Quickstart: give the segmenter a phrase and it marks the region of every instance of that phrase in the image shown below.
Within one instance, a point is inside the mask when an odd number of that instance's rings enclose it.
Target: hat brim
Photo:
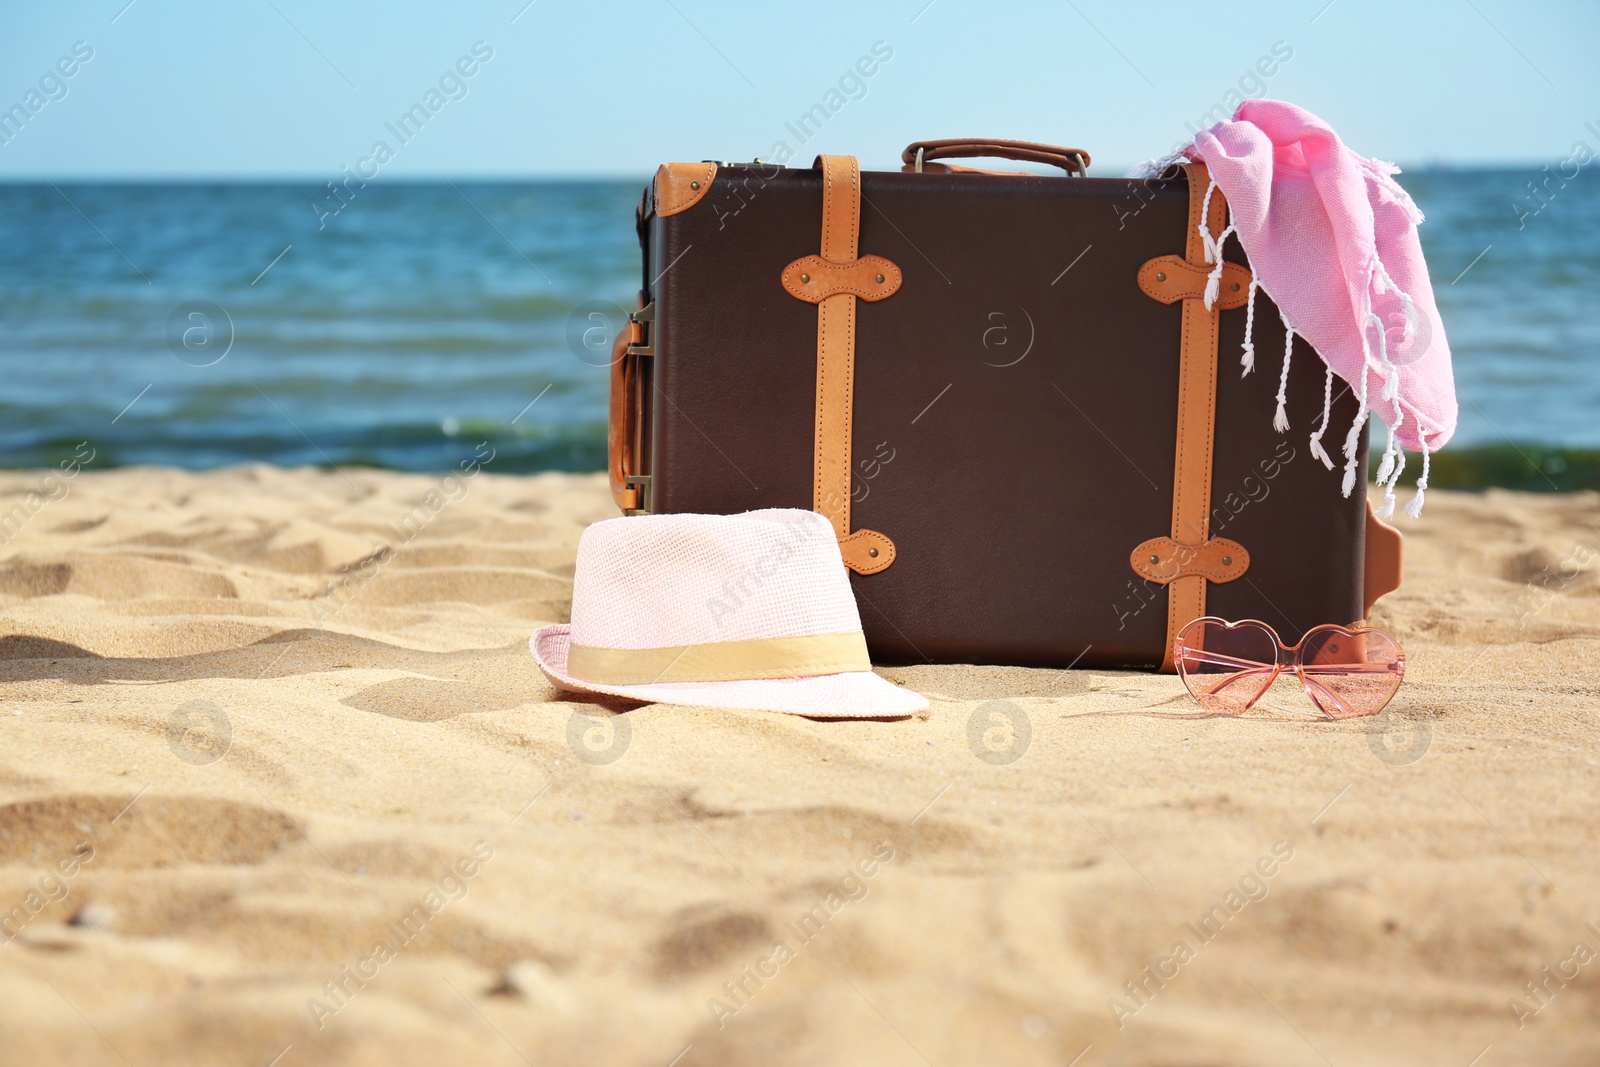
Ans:
[[[571,641],[569,624],[559,624],[540,628],[530,637],[530,649],[541,671],[558,689],[619,696],[644,702],[782,712],[817,718],[898,718],[926,710],[930,703],[919,694],[902,688],[869,671],[775,679],[658,683],[635,685],[608,685],[578,680],[567,673],[568,654]]]

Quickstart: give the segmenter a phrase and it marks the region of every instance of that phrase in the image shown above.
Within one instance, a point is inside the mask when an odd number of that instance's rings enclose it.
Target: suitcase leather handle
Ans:
[[[632,323],[625,322],[614,340],[610,370],[608,418],[608,464],[611,495],[618,508],[626,511],[638,508],[637,491],[627,485],[629,458],[632,448],[632,418],[628,358],[625,351],[631,342]]]
[[[608,419],[608,471],[611,494],[616,505],[626,513],[648,513],[650,502],[646,488],[651,480],[644,475],[645,429],[643,406],[647,387],[641,384],[643,376],[651,373],[640,362],[653,356],[654,304],[645,302],[641,293],[641,308],[625,320],[613,343],[610,376]]]
[[[1060,167],[1070,175],[1085,176],[1092,157],[1086,150],[1025,141],[997,139],[954,138],[913,142],[902,152],[902,161],[910,169],[921,172],[928,161],[952,158],[1001,158],[1040,163]],[[929,169],[961,171],[972,169],[945,165]]]

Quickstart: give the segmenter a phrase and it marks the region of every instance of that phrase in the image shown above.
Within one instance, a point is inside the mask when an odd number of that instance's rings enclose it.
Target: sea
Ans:
[[[153,463],[201,470],[240,463],[444,470],[489,442],[498,472],[603,469],[609,339],[640,285],[634,211],[647,176],[631,180],[372,182],[345,199],[314,183],[0,183],[0,467],[52,466],[89,441],[98,467]],[[1433,484],[1561,489],[1600,485],[1600,191],[1595,162],[1565,178],[1557,165],[1491,169],[1410,168],[1399,179],[1427,215],[1421,236],[1452,349],[1461,409],[1458,433],[1442,455]]]

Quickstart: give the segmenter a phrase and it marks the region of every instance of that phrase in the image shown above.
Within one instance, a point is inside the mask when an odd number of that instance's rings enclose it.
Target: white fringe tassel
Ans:
[[[1404,341],[1408,343],[1414,338],[1419,317],[1419,313],[1412,298],[1396,285],[1379,259],[1374,256],[1374,261],[1378,294],[1392,290],[1401,302],[1405,320],[1403,335]]]
[[[1387,444],[1375,479],[1384,491],[1383,502],[1375,513],[1378,518],[1387,519],[1393,514],[1396,502],[1394,490],[1405,464],[1405,456],[1397,438],[1397,432],[1404,419],[1403,410],[1398,403],[1394,403],[1392,416],[1389,427]]]
[[[1220,292],[1220,283],[1225,264],[1223,257],[1223,249],[1227,239],[1235,230],[1230,206],[1227,212],[1227,224],[1216,240],[1214,266],[1208,276],[1204,294],[1204,306],[1208,311],[1212,310]],[[1202,230],[1208,229],[1202,224]]]
[[[1376,514],[1380,519],[1387,519],[1394,514],[1396,501],[1395,494],[1395,489],[1406,466],[1406,454],[1404,448],[1396,441],[1394,446],[1396,459],[1396,463],[1388,481],[1384,486],[1383,504],[1377,509]]]
[[[1426,436],[1420,430],[1418,435],[1422,446],[1422,472],[1417,482],[1416,493],[1404,508],[1404,513],[1411,518],[1420,518],[1424,503],[1425,492],[1429,478],[1430,462],[1430,452]]]
[[[1248,376],[1255,369],[1255,354],[1253,342],[1253,332],[1254,304],[1259,284],[1253,274],[1249,287],[1247,301],[1247,313],[1241,357],[1242,377]]]
[[[1351,495],[1355,486],[1356,476],[1355,469],[1358,458],[1359,435],[1369,416],[1368,387],[1368,379],[1365,362],[1362,368],[1358,412],[1349,430],[1343,448],[1346,463],[1342,486],[1342,495],[1347,498]]]
[[[1136,179],[1145,178],[1159,178],[1172,166],[1191,162],[1183,150],[1179,149],[1161,158],[1145,160],[1133,166],[1125,173],[1123,177]]]
[[[1390,360],[1387,347],[1386,325],[1376,315],[1372,306],[1373,296],[1393,291],[1401,303],[1404,316],[1403,343],[1409,343],[1414,339],[1418,320],[1418,313],[1412,298],[1395,284],[1379,258],[1375,255],[1370,269],[1367,297],[1367,323],[1376,327],[1378,338],[1378,356],[1385,378],[1381,395],[1383,400],[1393,403],[1397,400],[1400,383],[1400,371]]]
[[[1289,423],[1286,411],[1286,389],[1289,373],[1295,333],[1293,327],[1280,308],[1280,318],[1285,329],[1285,348],[1279,387],[1276,397],[1277,405],[1272,425],[1276,431],[1282,433],[1289,429]]]
[[[1209,206],[1217,185],[1214,176],[1209,179],[1207,190],[1204,195],[1197,231],[1202,240],[1205,259],[1207,263],[1217,263],[1220,259],[1220,249],[1208,226]],[[1208,311],[1210,306],[1209,300],[1207,305]]]
[[[1324,403],[1321,424],[1309,437],[1309,450],[1312,456],[1317,459],[1330,471],[1334,469],[1334,464],[1321,442],[1328,427],[1331,414],[1331,390],[1334,378],[1332,366],[1326,366],[1326,372],[1324,394]]]

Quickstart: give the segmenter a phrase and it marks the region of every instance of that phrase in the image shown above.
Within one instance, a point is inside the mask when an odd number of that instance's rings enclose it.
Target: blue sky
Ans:
[[[373,2],[315,3],[310,0],[99,0],[11,7],[0,43],[0,109],[37,107],[0,131],[0,178],[333,177],[387,144],[386,177],[643,175],[664,159],[771,157],[775,142],[786,141],[802,164],[818,151],[857,154],[869,168],[894,166],[901,146],[915,139],[965,135],[1024,138],[1087,148],[1101,175],[1170,149],[1207,110],[1244,91],[1291,100],[1325,117],[1358,152],[1405,163],[1545,162],[1563,157],[1590,121],[1600,128],[1600,4],[1589,2],[1306,0],[1212,4],[1078,0],[1057,3],[896,0],[887,2],[737,3],[712,0]],[[387,127],[433,89],[437,105],[420,133],[403,143]],[[785,126],[818,104],[837,108],[804,145]],[[864,56],[873,75],[851,74]],[[871,63],[874,44],[892,58]]]

